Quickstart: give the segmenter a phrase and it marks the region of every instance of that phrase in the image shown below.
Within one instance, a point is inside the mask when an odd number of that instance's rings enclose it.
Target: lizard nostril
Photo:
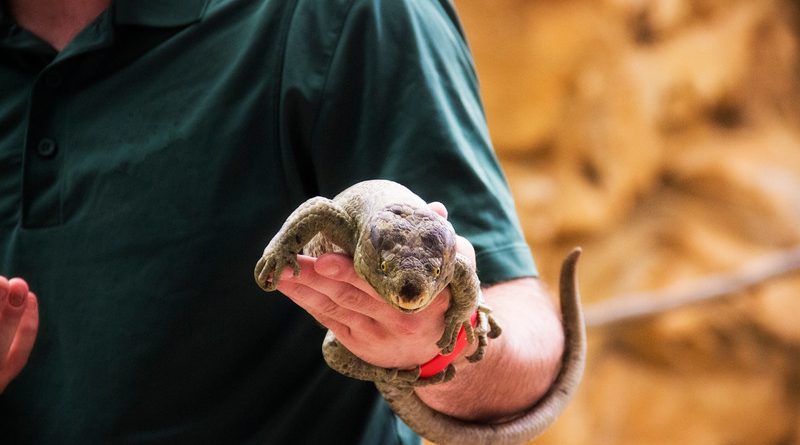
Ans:
[[[406,301],[410,301],[414,300],[419,296],[420,292],[419,288],[416,284],[406,281],[399,291],[399,296]]]

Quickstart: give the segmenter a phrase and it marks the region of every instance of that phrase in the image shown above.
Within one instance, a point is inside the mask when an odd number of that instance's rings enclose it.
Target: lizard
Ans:
[[[446,219],[430,209],[425,201],[404,186],[390,180],[367,180],[349,187],[333,198],[314,197],[301,204],[289,217],[266,247],[255,268],[255,279],[264,290],[271,291],[277,288],[281,271],[286,267],[292,267],[294,275],[300,273],[296,254],[301,253],[316,257],[328,252],[341,252],[353,257],[355,271],[376,290],[388,304],[405,313],[423,311],[449,284],[451,292],[451,301],[445,313],[444,330],[436,345],[444,356],[453,351],[461,327],[465,330],[469,344],[478,341],[477,350],[467,358],[471,363],[481,359],[489,339],[499,336],[502,330],[492,317],[489,307],[483,303],[478,279],[468,259],[456,252],[456,236],[453,227]],[[324,357],[332,368],[347,376],[364,380],[424,385],[449,380],[456,374],[452,366],[429,378],[419,380],[419,369],[403,370],[381,368],[364,362],[338,343],[333,333],[328,331],[323,346]],[[477,308],[479,314],[477,326],[473,327],[470,317]]]
[[[357,274],[370,284],[387,303],[403,312],[411,313],[423,310],[449,285],[452,299],[444,316],[444,330],[437,344],[443,355],[453,350],[459,331],[464,328],[469,343],[478,342],[475,352],[466,358],[471,362],[481,361],[489,338],[496,338],[502,331],[482,297],[480,283],[468,259],[456,252],[456,236],[453,227],[446,219],[430,209],[424,200],[402,185],[388,180],[367,180],[349,187],[331,199],[317,196],[306,201],[293,211],[266,247],[254,270],[255,281],[267,292],[277,289],[281,272],[290,266],[296,276],[300,271],[297,255],[301,253],[317,257],[326,252],[339,252],[351,256]],[[374,382],[394,411],[413,428],[427,437],[441,443],[473,443],[476,437],[490,437],[489,443],[513,443],[531,432],[530,427],[513,423],[502,435],[492,434],[496,427],[467,424],[431,410],[414,394],[413,387],[448,381],[456,375],[452,363],[436,375],[421,380],[419,366],[413,369],[388,369],[375,366],[360,359],[338,342],[332,331],[328,330],[322,345],[323,358],[331,368],[349,377]],[[556,381],[557,390],[544,398],[545,418],[552,420],[566,403],[575,388],[557,384],[564,379]],[[574,286],[562,286],[562,305],[577,309],[577,317],[565,310],[565,324],[580,335],[583,326]],[[578,356],[566,361],[561,374],[569,377],[565,381],[574,382],[582,369],[582,350],[579,346]],[[477,310],[477,325],[473,327],[469,317]],[[540,412],[536,425],[543,424]]]

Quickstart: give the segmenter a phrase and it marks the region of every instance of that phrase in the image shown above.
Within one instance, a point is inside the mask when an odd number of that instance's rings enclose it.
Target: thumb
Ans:
[[[428,203],[429,208],[433,211],[441,216],[446,219],[448,218],[448,212],[445,206],[441,202],[436,201]]]

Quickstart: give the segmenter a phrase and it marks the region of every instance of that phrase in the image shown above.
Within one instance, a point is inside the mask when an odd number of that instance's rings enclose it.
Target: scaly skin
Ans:
[[[482,358],[488,337],[493,338],[499,335],[501,330],[482,301],[479,280],[466,259],[456,253],[456,235],[450,223],[430,209],[424,201],[405,187],[391,181],[375,180],[358,183],[331,199],[316,197],[307,201],[294,211],[267,246],[255,269],[255,279],[267,292],[276,289],[281,271],[286,267],[292,267],[295,274],[300,273],[296,255],[301,251],[313,257],[328,252],[342,252],[353,256],[355,271],[373,287],[386,302],[401,311],[410,313],[424,310],[449,284],[451,292],[451,302],[445,314],[445,329],[437,344],[443,355],[453,351],[460,328],[465,328],[469,343],[479,342],[476,351],[467,358],[475,362]],[[450,380],[456,371],[451,367],[430,378],[419,379],[419,369],[403,370],[381,368],[362,361],[338,342],[332,332],[328,332],[323,345],[323,356],[332,368],[349,377],[395,385],[424,385]],[[480,312],[480,322],[474,329],[468,318],[477,308]]]

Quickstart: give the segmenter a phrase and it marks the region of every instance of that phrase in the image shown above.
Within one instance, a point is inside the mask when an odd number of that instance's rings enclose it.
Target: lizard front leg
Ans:
[[[499,326],[491,316],[489,308],[483,303],[479,280],[467,259],[457,255],[455,271],[450,283],[451,297],[450,305],[445,314],[445,328],[441,338],[437,343],[444,355],[453,351],[458,333],[462,327],[466,330],[468,342],[473,344],[477,337],[478,343],[478,349],[467,358],[471,363],[482,359],[487,342],[487,337],[495,338],[500,334],[501,330]],[[470,322],[470,317],[477,305],[478,311],[478,323],[475,329]]]
[[[296,277],[299,273],[300,269],[297,259],[297,255],[312,238],[319,233],[323,233],[331,239],[342,244],[352,243],[354,238],[353,233],[353,224],[350,217],[337,202],[323,197],[316,197],[308,200],[294,211],[266,247],[255,268],[254,274],[256,282],[266,291],[272,291],[277,288],[282,270],[286,267],[291,266]],[[344,248],[352,248],[345,244]]]

